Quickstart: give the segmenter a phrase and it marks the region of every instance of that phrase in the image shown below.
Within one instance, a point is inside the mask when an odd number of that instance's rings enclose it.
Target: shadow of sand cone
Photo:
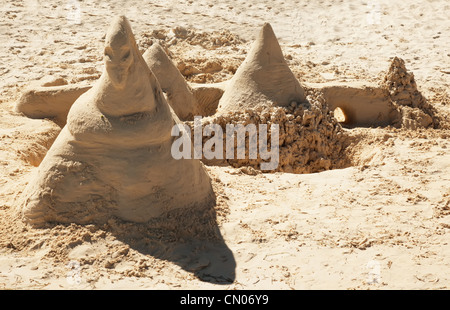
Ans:
[[[166,93],[168,102],[179,118],[184,121],[189,120],[193,120],[194,115],[198,115],[198,109],[197,102],[192,90],[178,69],[168,56],[161,46],[157,43],[154,43],[143,55],[144,59],[149,67],[158,79],[162,90]]]
[[[173,210],[210,208],[214,203],[214,195],[209,177],[199,160],[175,160],[171,154],[171,146],[174,139],[171,135],[172,127],[179,121],[165,100],[158,82],[139,52],[129,24],[125,17],[117,17],[108,30],[105,41],[105,68],[100,78],[91,89],[79,97],[70,109],[65,126],[36,171],[34,177],[25,189],[21,211],[26,221],[37,225],[47,222],[104,224],[109,218],[114,217],[133,222],[145,222]]]
[[[266,23],[262,28],[258,36],[246,58],[230,81],[219,103],[218,112],[236,111],[248,108],[266,107],[273,106],[288,106],[292,101],[305,103],[306,99],[304,90],[288,66],[284,58],[281,48],[270,24]]]

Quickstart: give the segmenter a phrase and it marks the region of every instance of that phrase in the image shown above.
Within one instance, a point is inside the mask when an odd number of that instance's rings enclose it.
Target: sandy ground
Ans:
[[[58,1],[54,3],[31,1],[1,1],[0,35],[2,44],[0,52],[0,289],[448,289],[450,285],[450,247],[448,240],[450,225],[450,102],[448,89],[450,84],[450,4],[446,0],[401,2],[383,1],[244,1],[240,0],[212,1]],[[148,234],[143,238],[131,229],[124,235],[115,234],[120,223],[109,223],[108,227],[61,225],[35,229],[13,219],[11,215],[21,191],[61,128],[47,120],[32,120],[14,112],[14,104],[26,86],[44,77],[63,78],[69,83],[90,83],[98,78],[102,68],[102,52],[104,35],[112,16],[124,13],[129,19],[142,52],[153,42],[158,41],[166,47],[184,75],[190,82],[220,82],[230,78],[244,58],[253,39],[264,22],[270,22],[279,39],[291,69],[301,82],[320,83],[330,81],[350,82],[357,80],[378,82],[393,56],[404,58],[408,69],[414,72],[419,89],[437,110],[441,119],[441,128],[416,131],[390,128],[356,128],[347,130],[354,139],[347,153],[354,160],[351,167],[312,174],[273,173],[252,175],[231,167],[207,166],[218,198],[217,225],[223,240],[218,243],[172,240],[168,231],[163,237]],[[175,27],[187,28],[189,36],[173,35],[181,31]]]

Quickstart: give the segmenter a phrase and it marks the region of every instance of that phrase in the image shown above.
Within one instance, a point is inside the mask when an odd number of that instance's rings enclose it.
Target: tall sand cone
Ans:
[[[156,76],[163,91],[166,93],[169,104],[180,119],[184,121],[189,120],[193,120],[193,117],[199,114],[197,101],[192,90],[176,66],[169,58],[161,46],[157,43],[154,43],[143,55],[144,59],[149,67]]]
[[[206,208],[214,203],[214,195],[209,178],[199,160],[174,160],[171,154],[171,146],[174,139],[171,135],[172,126],[179,121],[165,100],[158,82],[139,52],[129,24],[125,17],[117,17],[107,31],[105,49],[105,69],[101,77],[91,89],[78,98],[69,111],[67,123],[43,160],[24,192],[21,213],[29,223],[38,225],[45,222],[104,223],[113,216],[132,222],[143,222],[173,210],[187,208]]]
[[[281,48],[270,24],[266,23],[264,25],[246,58],[230,81],[219,103],[219,112],[238,111],[244,109],[250,108],[274,106],[288,106],[292,101],[301,102],[306,102],[305,92],[285,61]]]

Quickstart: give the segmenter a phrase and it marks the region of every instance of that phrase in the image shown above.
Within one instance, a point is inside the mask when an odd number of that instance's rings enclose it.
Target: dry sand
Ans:
[[[31,1],[1,2],[0,102],[0,288],[9,289],[368,289],[448,289],[450,285],[450,247],[448,240],[450,225],[450,89],[450,4],[443,0],[393,3],[389,1],[240,1],[126,1],[60,1],[52,3]],[[216,83],[229,80],[242,62],[263,24],[270,21],[290,68],[302,85],[341,83],[381,83],[394,57],[403,59],[408,70],[413,72],[418,89],[436,111],[440,127],[424,129],[413,126],[345,129],[350,137],[346,155],[353,161],[350,167],[308,174],[262,173],[250,168],[207,166],[217,200],[215,238],[182,238],[179,230],[189,230],[194,237],[202,221],[192,224],[183,216],[172,215],[165,223],[146,226],[112,220],[102,226],[71,224],[34,228],[13,217],[20,196],[46,152],[60,132],[60,127],[49,120],[30,119],[14,111],[16,102],[28,86],[40,80],[47,85],[86,83],[92,85],[101,76],[105,34],[112,17],[119,14],[128,16],[142,54],[154,42],[160,43],[188,81],[198,83]]]

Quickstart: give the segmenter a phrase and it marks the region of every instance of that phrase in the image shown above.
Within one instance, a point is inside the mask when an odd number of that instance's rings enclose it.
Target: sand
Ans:
[[[400,289],[448,289],[450,285],[449,269],[450,186],[449,55],[449,5],[446,1],[393,3],[387,1],[301,2],[294,1],[249,3],[245,1],[231,0],[219,3],[206,0],[190,2],[168,1],[137,2],[108,2],[82,1],[73,10],[63,1],[52,4],[30,1],[2,3],[1,34],[5,46],[0,50],[1,97],[0,108],[0,288],[9,289]],[[360,90],[362,83],[379,90],[395,56],[402,59],[408,72],[412,72],[417,90],[433,108],[433,123],[427,127],[421,104],[400,104],[407,110],[399,124],[390,126],[359,124],[342,129],[348,136],[346,151],[350,166],[313,173],[262,173],[255,168],[210,165],[205,166],[217,199],[213,214],[193,214],[194,222],[181,213],[170,214],[165,221],[157,221],[144,225],[113,219],[102,225],[84,224],[51,224],[37,229],[14,217],[21,195],[62,128],[50,120],[31,119],[15,111],[16,103],[29,86],[38,81],[50,80],[47,89],[58,85],[94,84],[102,75],[105,34],[112,17],[123,13],[129,18],[141,54],[158,41],[189,83],[220,83],[231,79],[241,65],[264,22],[271,24],[290,69],[307,90],[338,84]],[[414,88],[408,98],[418,98]],[[396,100],[397,90],[392,91],[392,101]],[[404,80],[412,82],[410,74]]]

